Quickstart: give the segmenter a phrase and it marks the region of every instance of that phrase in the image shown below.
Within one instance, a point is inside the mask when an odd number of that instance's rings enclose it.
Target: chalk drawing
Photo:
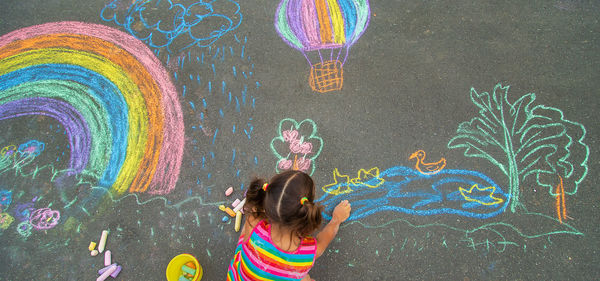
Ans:
[[[497,84],[491,93],[485,92],[479,93],[472,87],[471,92],[471,100],[479,109],[479,116],[473,118],[469,121],[461,123],[457,130],[457,135],[449,141],[448,148],[463,148],[465,156],[483,158],[489,161],[500,169],[508,178],[510,209],[514,213],[519,206],[522,210],[527,210],[525,204],[520,201],[520,182],[530,176],[535,176],[537,184],[548,189],[548,193],[552,196],[558,196],[553,187],[556,181],[556,174],[569,183],[571,191],[561,192],[561,197],[565,194],[572,195],[576,193],[580,184],[588,173],[588,167],[589,147],[583,142],[586,132],[584,125],[565,119],[562,110],[544,105],[533,105],[536,98],[534,93],[526,94],[511,104],[508,99],[508,87]]]
[[[76,22],[55,22],[17,30],[0,37],[0,121],[30,115],[46,116],[57,120],[65,130],[69,140],[70,158],[68,166],[63,169],[69,173],[93,175],[98,181],[99,186],[111,188],[117,192],[147,192],[153,194],[167,194],[174,188],[179,175],[184,145],[183,118],[176,91],[166,71],[158,60],[147,47],[130,35],[106,26]]]
[[[343,85],[343,66],[346,60],[351,46],[357,42],[367,28],[370,17],[370,9],[368,0],[282,0],[279,5],[275,17],[275,27],[279,35],[287,44],[301,52],[307,60],[311,68],[309,78],[309,84],[313,90],[322,93],[341,89]],[[324,57],[321,50],[329,50],[329,57]]]
[[[41,230],[45,230],[50,229],[56,226],[60,219],[60,212],[57,210],[53,210],[49,208],[41,208],[36,210],[31,214],[29,222],[34,229]]]
[[[567,215],[565,199],[565,193],[564,188],[563,181],[562,177],[558,176],[560,180],[556,187],[555,192],[556,201],[555,206],[556,204],[556,209],[557,217],[562,225],[563,221],[570,217]]]
[[[276,172],[293,169],[302,171],[312,175],[316,167],[315,160],[320,154],[323,146],[323,141],[318,135],[316,123],[310,119],[306,119],[298,123],[295,119],[286,118],[279,123],[278,136],[272,139],[270,146],[277,159]]]
[[[380,212],[395,212],[412,215],[424,216],[449,214],[481,219],[491,218],[503,212],[507,206],[509,194],[504,192],[492,179],[477,171],[446,169],[432,175],[426,175],[417,170],[402,166],[397,166],[385,170],[374,176],[366,177],[362,182],[351,181],[349,176],[340,175],[337,169],[333,172],[337,174],[334,185],[327,185],[322,189],[326,192],[318,201],[327,206],[323,215],[327,219],[338,201],[349,200],[352,204],[353,210],[349,218],[350,221],[364,218]],[[495,186],[495,189],[469,194],[469,199],[464,198],[459,188],[460,185]],[[493,198],[503,200],[504,204],[488,204],[493,193]]]
[[[242,21],[242,16],[239,5],[236,1],[230,0],[195,1],[188,5],[168,0],[137,0],[133,1],[113,0],[102,9],[101,17],[104,21],[113,22],[122,27],[133,36],[147,44],[152,48],[159,49],[165,48],[170,53],[178,53],[193,46],[206,47],[214,43],[224,35],[239,27]]]
[[[333,176],[334,182],[330,184],[323,186],[322,189],[325,192],[329,194],[336,195],[349,193],[355,191],[351,188],[355,188],[361,186],[365,186],[371,188],[376,188],[382,185],[386,181],[380,177],[380,176],[378,167],[374,167],[368,170],[360,169],[357,173],[357,177],[350,179],[349,175],[344,175],[339,172],[337,168],[334,169]]]
[[[505,201],[502,198],[494,197],[494,194],[496,190],[496,187],[492,186],[481,188],[476,184],[467,190],[459,186],[459,190],[464,199],[468,201],[476,202],[482,205],[493,205],[501,203]],[[474,190],[481,192],[486,192],[490,195],[482,200],[482,199],[475,198],[473,195]]]
[[[446,159],[442,157],[439,161],[432,163],[425,163],[424,161],[426,156],[426,152],[422,150],[419,150],[415,152],[408,158],[411,159],[417,159],[417,164],[416,162],[415,168],[420,172],[424,174],[433,174],[437,173],[443,169],[445,167],[446,163]]]
[[[6,211],[10,205],[12,201],[12,191],[8,190],[0,190],[0,211]]]
[[[6,213],[0,213],[0,229],[6,229],[11,225],[14,220],[14,219],[10,214]]]

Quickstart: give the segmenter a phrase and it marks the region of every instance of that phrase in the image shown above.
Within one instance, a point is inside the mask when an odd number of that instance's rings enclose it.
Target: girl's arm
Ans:
[[[316,237],[317,245],[316,258],[320,257],[331,242],[335,237],[339,229],[340,224],[347,219],[350,215],[351,207],[350,203],[346,199],[337,205],[334,210],[332,215],[332,219],[323,229]]]

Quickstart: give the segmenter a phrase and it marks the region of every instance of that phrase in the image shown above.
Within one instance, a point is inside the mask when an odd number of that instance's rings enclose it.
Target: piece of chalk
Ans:
[[[219,207],[218,207],[221,211],[225,211],[225,208],[227,208],[223,205],[219,205]]]
[[[106,271],[113,265],[117,266],[116,262],[115,264],[114,262],[113,264],[106,266],[103,268],[99,270],[98,269],[98,274],[100,275],[104,273]]]
[[[189,267],[185,265],[184,264],[181,268],[183,272],[187,273],[193,276],[194,274],[195,276],[196,270]]]
[[[222,223],[223,221],[224,223],[229,221],[229,216],[225,215],[222,219]]]
[[[111,275],[117,268],[117,266],[115,265],[111,265],[107,270],[96,279],[96,281],[103,281]]]
[[[104,259],[104,265],[106,266],[111,265],[111,252],[112,251],[108,250],[105,252]]]
[[[98,246],[98,250],[100,254],[101,253],[104,251],[107,239],[108,232],[107,230],[103,230],[101,236]]]
[[[190,261],[191,262],[187,262],[185,265],[193,269],[196,269],[196,267],[194,263]]]
[[[232,210],[235,212],[240,211],[243,207],[245,204],[246,200],[245,198]]]
[[[225,210],[226,213],[232,217],[235,217],[235,212],[231,209],[228,207],[226,207]]]
[[[240,230],[242,218],[242,215],[240,211],[237,211],[236,214],[235,227],[235,231],[238,232]]]
[[[90,254],[92,256],[97,256],[99,254],[98,250],[95,249],[91,251]]]
[[[89,251],[91,251],[95,249],[96,243],[92,241],[92,243],[91,241],[88,247]]]
[[[231,204],[234,208],[241,202],[239,201],[241,200],[237,199]]]
[[[179,281],[189,281],[191,280],[185,277],[186,276],[181,275],[178,280]]]
[[[123,268],[119,265],[118,265],[114,272],[109,275],[113,278],[116,278],[121,271],[122,269]]]
[[[233,187],[230,186],[225,192],[226,197],[227,196],[230,196],[233,192]]]

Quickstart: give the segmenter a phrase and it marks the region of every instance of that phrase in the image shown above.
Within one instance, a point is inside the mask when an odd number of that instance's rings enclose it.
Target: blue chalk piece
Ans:
[[[225,216],[222,218],[222,222],[228,222],[229,220],[229,216]]]

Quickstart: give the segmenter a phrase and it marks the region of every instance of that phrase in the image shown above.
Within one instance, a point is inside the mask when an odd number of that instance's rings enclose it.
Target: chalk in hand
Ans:
[[[96,243],[92,241],[92,243],[91,241],[88,247],[89,251],[91,251],[95,249]]]
[[[105,252],[104,261],[104,265],[107,266],[111,264],[111,252],[112,251],[108,250]]]
[[[108,269],[97,278],[96,281],[103,281],[111,275],[117,268],[117,266],[115,265],[111,265]]]
[[[101,238],[98,245],[98,249],[99,253],[102,253],[104,251],[106,243],[108,232],[107,230],[103,230],[101,236]]]
[[[227,196],[230,196],[233,192],[233,187],[230,186],[225,192],[226,197]]]
[[[240,211],[237,211],[236,213],[235,230],[237,233],[240,229],[241,225],[242,215]]]

